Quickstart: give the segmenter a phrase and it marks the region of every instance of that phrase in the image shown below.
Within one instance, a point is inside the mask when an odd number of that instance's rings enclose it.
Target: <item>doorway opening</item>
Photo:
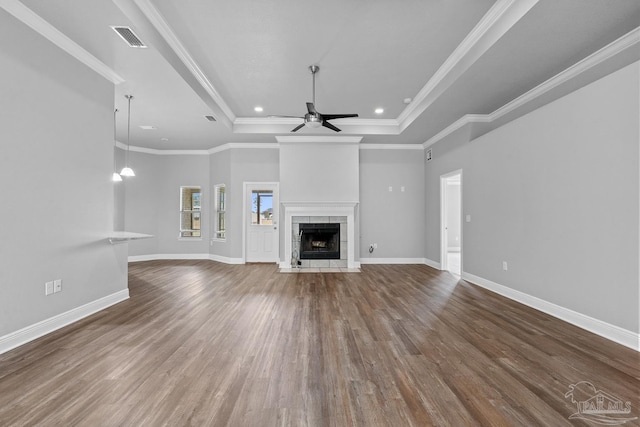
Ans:
[[[441,269],[448,271],[459,276],[462,274],[462,177],[462,170],[457,170],[441,176]]]

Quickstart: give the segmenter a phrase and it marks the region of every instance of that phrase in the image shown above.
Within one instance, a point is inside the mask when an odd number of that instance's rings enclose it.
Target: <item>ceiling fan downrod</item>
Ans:
[[[309,69],[312,74],[313,81],[312,100],[312,101],[315,106],[315,86],[316,88],[315,81],[315,76],[316,74],[319,70],[319,66],[315,65],[311,65],[310,64]]]

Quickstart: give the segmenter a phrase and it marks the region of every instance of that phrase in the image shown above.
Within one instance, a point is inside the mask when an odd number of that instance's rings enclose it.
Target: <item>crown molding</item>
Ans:
[[[130,146],[130,151],[148,154],[161,155],[209,155],[209,150],[165,150],[155,149],[143,147],[134,146]],[[126,151],[126,145],[125,148]]]
[[[466,125],[476,123],[491,123],[533,102],[557,87],[570,81],[585,72],[603,63],[617,55],[629,49],[636,48],[640,45],[640,26],[559,73],[515,99],[488,114],[467,114],[422,144],[425,149]]]
[[[489,122],[494,121],[532,101],[594,67],[604,62],[626,50],[640,44],[640,27],[638,27],[614,41],[549,79],[522,95],[489,114]]]
[[[427,109],[430,105],[510,29],[536,4],[539,0],[498,0],[483,17],[474,28],[456,48],[452,53],[398,117],[399,127],[400,132],[404,130]]]
[[[193,76],[217,105],[230,123],[234,123],[236,116],[210,81],[197,63],[168,24],[162,15],[149,0],[134,0],[141,11],[167,43]]]
[[[365,144],[360,144],[359,147],[362,150],[424,150],[423,144],[375,144],[367,143]]]
[[[213,154],[224,151],[232,149],[278,149],[280,144],[274,143],[227,143],[207,150],[208,154]]]
[[[0,6],[13,16],[48,40],[97,73],[107,80],[116,85],[126,81],[112,69],[79,45],[57,29],[18,0],[0,0]]]
[[[280,124],[291,125],[300,124],[300,121],[304,118],[274,117],[237,117],[232,124],[237,125],[261,125]],[[387,126],[391,127],[398,126],[399,122],[395,119],[376,119],[354,118],[344,118],[342,119],[335,119],[340,125],[351,126],[363,125],[370,126]]]
[[[359,144],[363,138],[362,136],[323,136],[319,135],[309,136],[301,136],[277,136],[275,137],[279,144],[288,144],[311,143],[322,143],[345,144]]]
[[[303,118],[270,117],[237,117],[233,123],[233,133],[270,133],[275,134],[287,132],[284,126],[295,126],[302,123]],[[400,134],[399,122],[395,119],[374,119],[352,118],[336,119],[335,124],[340,126],[347,133],[354,134],[381,134],[396,135]]]
[[[129,147],[129,151],[147,154],[160,155],[208,155],[232,149],[278,149],[280,144],[274,143],[228,143],[205,150],[167,150],[142,147],[132,145]],[[127,145],[118,141],[114,144],[120,149],[127,151]]]

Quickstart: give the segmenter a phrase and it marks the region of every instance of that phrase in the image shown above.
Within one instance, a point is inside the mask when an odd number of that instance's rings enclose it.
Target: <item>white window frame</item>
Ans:
[[[226,208],[228,204],[228,194],[226,190],[226,185],[223,183],[214,185],[214,205],[213,234],[212,241],[226,242]],[[224,217],[225,229],[220,231],[220,223],[219,219],[221,213]],[[220,189],[224,189],[224,205],[220,207]]]
[[[184,186],[180,186],[179,197],[179,223],[178,225],[179,229],[178,240],[202,240],[202,231],[203,213],[204,199],[203,194],[202,187],[197,185],[186,185]],[[200,196],[200,209],[184,209],[183,200],[183,191],[186,189],[198,189]],[[199,213],[200,217],[200,229],[187,229],[182,227],[182,217],[183,213]],[[183,236],[183,232],[193,232],[196,231],[200,231],[200,236]]]

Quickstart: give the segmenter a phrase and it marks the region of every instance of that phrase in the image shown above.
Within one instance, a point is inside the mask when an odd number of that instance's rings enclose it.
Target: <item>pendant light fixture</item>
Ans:
[[[120,175],[126,177],[131,177],[136,176],[134,172],[129,166],[129,161],[128,163],[129,158],[130,144],[130,133],[131,99],[133,99],[133,95],[124,95],[128,100],[128,113],[127,136],[127,150],[125,156],[125,167],[121,170]]]
[[[118,109],[114,109],[114,132],[113,134],[114,138],[114,142],[113,157],[114,163],[112,179],[113,182],[120,182],[123,180],[121,176],[117,171],[116,173],[116,155],[117,149],[116,151],[117,146],[116,133],[116,114],[117,116]]]

